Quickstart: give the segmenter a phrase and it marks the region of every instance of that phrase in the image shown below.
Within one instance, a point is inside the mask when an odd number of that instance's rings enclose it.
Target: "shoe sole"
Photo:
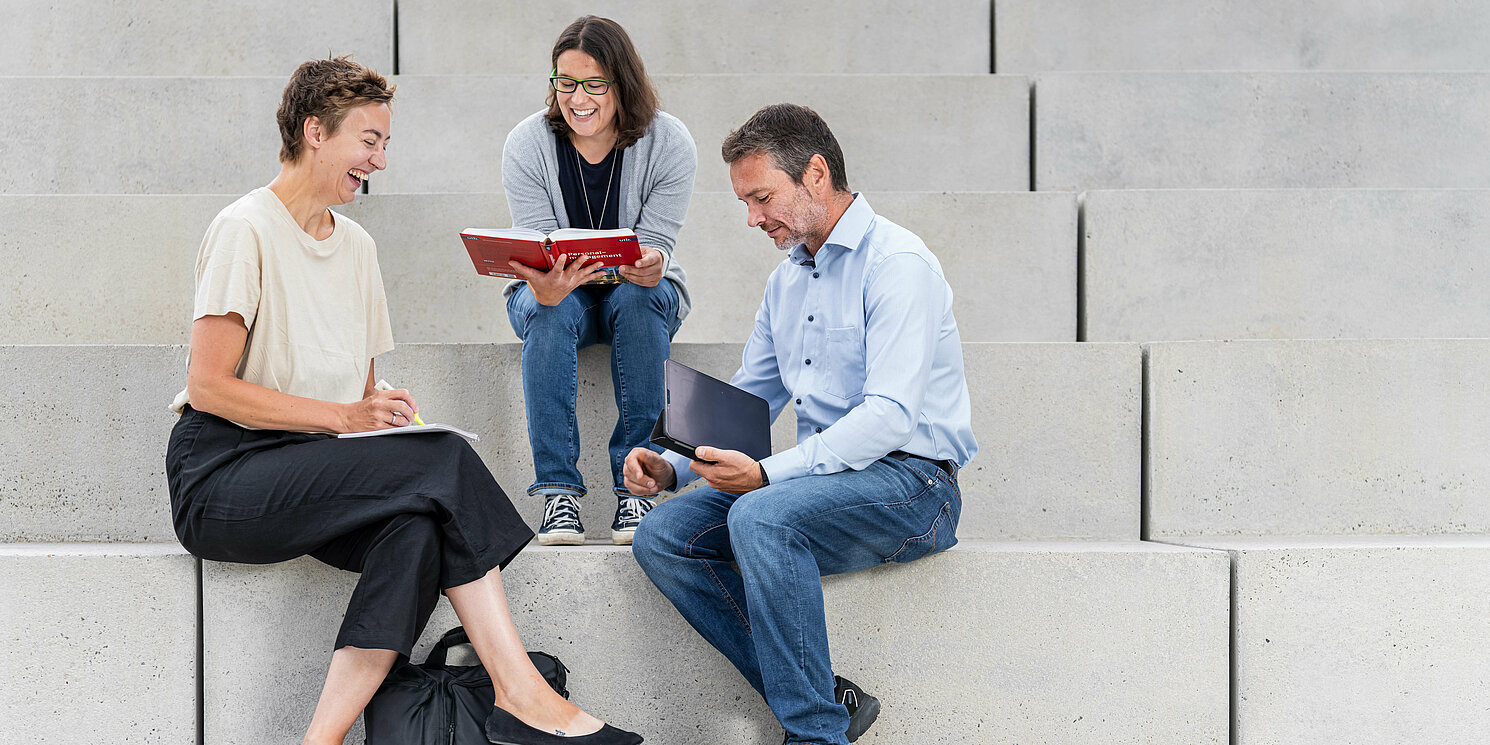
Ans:
[[[540,545],[550,546],[555,545],[583,545],[585,542],[585,536],[580,533],[542,533],[538,534],[537,538]]]
[[[611,539],[614,545],[631,545],[634,539],[635,529],[620,531],[612,529],[611,534]]]
[[[854,718],[860,720],[857,727],[852,718],[847,733],[847,738],[850,742],[854,742],[865,733],[876,720],[879,715],[881,707],[879,700],[875,697],[866,695],[861,702]]]

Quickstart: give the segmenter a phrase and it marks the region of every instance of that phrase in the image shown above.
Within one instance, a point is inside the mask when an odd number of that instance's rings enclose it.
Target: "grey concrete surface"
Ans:
[[[144,544],[102,546],[79,544],[0,545],[0,638],[5,642],[0,648],[0,742],[53,744],[87,742],[172,745],[197,741],[197,562],[177,546]]]
[[[983,742],[1140,743],[1226,743],[1228,727],[1228,565],[1224,554],[1139,543],[965,543],[916,564],[880,568],[824,581],[835,669],[883,700],[883,714],[859,743]],[[694,633],[644,577],[624,547],[546,548],[532,545],[502,577],[525,646],[555,653],[569,666],[572,700],[593,713],[663,745],[712,742],[777,744],[781,731],[766,708],[726,662]],[[308,719],[354,576],[303,559],[269,567],[204,563],[205,710],[208,742],[217,745],[287,741],[297,737]],[[413,658],[456,620],[443,600]]]
[[[972,538],[1021,539],[1137,539],[1139,526],[1139,350],[1135,345],[1017,344],[965,344],[964,353],[981,453],[960,476],[965,506],[959,535]],[[405,345],[379,360],[378,374],[415,392],[426,421],[443,420],[483,435],[476,448],[531,526],[541,522],[541,502],[523,493],[533,479],[521,392],[520,347],[513,345]],[[581,516],[591,540],[607,540],[615,506],[604,445],[615,422],[615,407],[608,366],[608,347],[598,347],[582,352],[579,406],[582,447],[579,467],[591,494],[581,501]],[[739,364],[739,344],[674,345],[673,358],[727,380]],[[795,444],[795,419],[788,410],[775,425],[773,441],[777,451]]]
[[[1138,539],[1140,526],[1141,428],[1141,358],[1136,344],[964,344],[964,355],[979,453],[958,478],[965,496],[960,534],[968,537],[1006,539]]]
[[[1137,345],[1073,344],[964,344],[964,353],[981,453],[960,476],[966,505],[960,535],[972,538],[1023,539],[1137,539],[1139,522],[1139,349]],[[13,346],[0,348],[0,367],[35,424],[0,435],[0,448],[17,455],[0,464],[0,541],[173,541],[163,457],[174,417],[165,407],[185,383],[185,346]],[[482,435],[476,448],[530,525],[541,521],[541,502],[524,494],[533,477],[522,395],[519,344],[409,344],[378,358],[377,375],[414,392],[426,421],[451,423]],[[578,409],[583,444],[579,466],[592,495],[582,501],[582,518],[592,539],[607,540],[615,506],[604,446],[616,419],[606,346],[583,351]],[[741,344],[675,344],[673,357],[726,380],[738,366]],[[779,451],[795,443],[794,417],[788,410],[775,425],[774,444]]]
[[[1490,532],[1490,511],[1483,497],[1490,484],[1490,461],[1483,456],[1490,428],[1482,415],[1490,385],[1490,340],[1160,342],[1147,346],[1147,535],[1150,539],[1228,535],[1457,534]]]
[[[1117,341],[1266,338],[1449,338],[1490,336],[1490,302],[1478,279],[1490,271],[1490,260],[1480,248],[1481,237],[1490,231],[1490,190],[1309,190],[1215,190],[1099,191],[1086,193],[1084,205],[1084,327],[1086,340]]]
[[[1029,189],[1029,80],[1015,76],[969,75],[889,75],[724,74],[716,75],[655,75],[663,109],[686,123],[699,149],[696,191],[730,192],[727,170],[718,153],[723,138],[764,104],[795,102],[813,107],[829,123],[844,152],[849,186],[858,191],[1016,191]],[[399,76],[400,102],[394,121],[398,163],[369,182],[373,193],[500,190],[501,149],[507,132],[527,115],[542,109],[547,83],[542,70],[530,75],[455,76]]]
[[[410,389],[417,398],[425,422],[448,422],[482,436],[475,448],[531,527],[541,524],[542,501],[525,493],[534,480],[531,452],[528,443],[521,371],[521,347],[516,343],[489,345],[403,345],[378,360],[377,372],[393,384]],[[616,507],[606,445],[615,423],[616,411],[609,365],[609,347],[597,346],[582,351],[577,411],[582,442],[579,468],[590,494],[581,501],[581,517],[590,539],[609,541],[609,529]],[[675,345],[673,359],[727,380],[739,363],[740,345]],[[774,446],[780,450],[795,441],[794,419],[789,415],[781,419],[773,431]]]
[[[0,265],[12,268],[0,280],[7,301],[0,304],[0,344],[142,344],[185,343],[189,337],[194,289],[194,267],[199,247],[210,221],[235,196],[45,195],[0,197]]]
[[[1490,52],[1482,42],[1490,30],[1490,8],[1472,0],[1439,0],[1429,5],[1400,0],[1366,3],[1339,2],[1335,0],[1214,0],[1205,3],[1181,4],[1143,0],[1096,4],[1077,0],[998,0],[995,30],[996,70],[1001,73],[1110,70],[1465,70],[1490,68]]]
[[[11,399],[8,408],[16,413],[18,425],[0,428],[0,476],[0,542],[104,541],[175,542],[163,463],[167,438],[176,418],[166,407],[185,383],[185,348],[179,347],[93,346],[0,346],[0,373]]]
[[[7,75],[64,76],[95,75],[286,75],[303,61],[350,53],[357,61],[387,74],[392,72],[394,1],[337,0],[310,4],[280,1],[232,0],[203,3],[136,3],[123,0],[67,0],[43,2],[23,1],[8,3],[7,21],[0,29],[0,68]]]
[[[954,310],[964,342],[1044,342],[1075,341],[1076,273],[1076,204],[1074,195],[1021,192],[868,192],[863,195],[878,214],[918,234],[938,258],[954,292]],[[745,207],[732,194],[696,193],[679,240],[679,259],[685,262],[696,307],[675,336],[675,341],[702,342],[743,341],[750,332],[767,276],[784,257],[765,234],[746,225]]]
[[[917,6],[881,0],[848,6],[783,2],[732,3],[715,1],[637,3],[613,0],[585,3],[572,0],[539,4],[512,1],[429,0],[399,7],[400,71],[407,74],[476,74],[540,72],[548,69],[552,47],[561,30],[580,15],[591,14],[612,18],[625,27],[650,73],[723,73],[749,71],[760,73],[988,73],[991,69],[991,0],[945,0]]]
[[[277,154],[280,140],[274,118],[289,70],[276,77],[0,77],[0,109],[8,112],[0,121],[0,160],[8,164],[0,173],[0,194],[240,194],[267,183],[278,173]]]
[[[48,78],[0,77],[0,106],[10,113],[0,124],[0,159],[9,165],[0,175],[0,194],[241,194],[274,178],[279,140],[274,115],[286,77],[268,77]],[[829,121],[845,152],[849,182],[854,189],[887,190],[1021,191],[1029,187],[1029,82],[1023,77],[982,75],[657,75],[664,108],[687,123],[701,151],[697,190],[729,192],[728,173],[717,152],[723,137],[762,105],[784,101],[810,104]],[[542,74],[485,76],[398,76],[390,170],[373,175],[368,187],[373,193],[501,191],[500,156],[507,131],[543,104],[546,82]],[[96,131],[107,122],[110,144],[99,143]],[[968,132],[985,133],[985,137],[969,141]]]
[[[1037,76],[1035,183],[1038,191],[1157,188],[1424,187],[1482,188],[1490,185],[1490,157],[1482,144],[1490,135],[1490,73],[1422,73],[1127,72],[1121,73],[1051,73]]]
[[[1234,566],[1234,712],[1236,745],[1291,742],[1330,745],[1369,742],[1387,742],[1414,745],[1477,741],[1490,725],[1490,713],[1483,704],[1490,689],[1490,628],[1484,623],[1490,607],[1490,537],[1376,537],[1196,539],[1198,545],[1230,551]]]
[[[0,197],[0,264],[17,268],[0,282],[13,301],[0,305],[0,344],[107,343],[186,343],[189,333],[195,258],[208,223],[234,195],[44,195]],[[865,195],[878,212],[920,234],[941,260],[955,293],[960,330],[965,341],[1075,341],[1076,201],[1071,194],[882,192]],[[399,342],[515,342],[500,292],[506,281],[477,276],[455,234],[463,228],[510,225],[505,196],[499,192],[446,194],[372,194],[337,209],[365,227],[376,240],[396,338]],[[688,269],[696,307],[674,340],[681,342],[742,341],[749,333],[767,275],[782,258],[766,236],[746,226],[743,207],[731,193],[696,193],[676,254]],[[108,259],[101,262],[93,255],[106,245]]]

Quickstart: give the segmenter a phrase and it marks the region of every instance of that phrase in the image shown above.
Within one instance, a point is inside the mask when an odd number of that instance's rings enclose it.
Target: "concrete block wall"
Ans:
[[[1088,192],[1084,198],[1083,269],[1083,340],[1114,341],[1288,338],[1453,338],[1490,336],[1490,301],[1479,280],[1490,271],[1479,237],[1490,231],[1490,191],[1446,189],[1330,189],[1218,190],[1125,190]]]
[[[1146,536],[1152,540],[1229,552],[1232,559],[1232,743],[1310,742],[1341,745],[1369,740],[1427,744],[1476,737],[1490,722],[1479,700],[1489,664],[1482,619],[1490,605],[1482,570],[1490,536],[1480,503],[1486,480],[1483,454],[1490,432],[1477,418],[1490,340],[1304,340],[1158,343],[1146,345]]]
[[[1148,537],[1167,539],[1194,536],[1490,533],[1490,513],[1481,497],[1490,485],[1490,461],[1483,457],[1490,429],[1481,415],[1490,386],[1490,339],[1390,340],[1183,342],[1148,344],[1146,466]]]
[[[0,264],[21,268],[0,280],[14,301],[0,307],[0,344],[166,344],[188,342],[195,261],[205,228],[218,211],[238,197],[225,195],[66,195],[0,196]],[[1071,194],[1016,192],[878,192],[865,195],[875,208],[920,235],[938,255],[954,291],[961,335],[965,341],[1075,342],[1077,198]],[[477,276],[456,234],[464,228],[510,225],[504,194],[503,193],[372,194],[337,209],[365,227],[377,242],[395,337],[400,342],[484,343],[517,341],[506,318],[502,280]],[[766,275],[784,258],[765,235],[745,226],[744,209],[731,193],[696,192],[678,242],[677,257],[690,271],[690,288],[701,299],[674,339],[680,342],[741,341],[748,336]],[[61,233],[55,228],[87,214],[75,229]],[[101,264],[92,257],[106,245],[109,259]]]
[[[928,560],[824,580],[836,670],[879,694],[886,709],[861,743],[1030,741],[1076,743],[1226,743],[1228,727],[1226,687],[1229,568],[1224,553],[1133,542],[969,542]],[[571,666],[570,687],[576,704],[666,745],[711,742],[775,745],[782,735],[766,708],[723,658],[703,642],[649,583],[624,548],[592,545],[573,550],[530,546],[504,574],[504,585],[527,646],[556,653]],[[205,720],[208,742],[229,744],[292,741],[313,707],[321,672],[355,576],[303,559],[267,567],[204,563]],[[414,658],[457,619],[442,600]],[[554,608],[569,609],[556,623]]]
[[[1038,190],[1197,188],[1352,188],[1480,188],[1490,185],[1482,143],[1490,129],[1490,74],[1479,72],[1290,73],[1286,72],[1134,72],[1130,73],[1050,73],[1037,76],[1035,184]]]
[[[38,78],[0,77],[0,106],[14,113],[0,122],[0,157],[11,164],[0,176],[0,192],[14,194],[240,194],[269,182],[277,172],[278,135],[274,115],[286,76],[267,77]],[[849,158],[850,186],[870,190],[1018,191],[1027,189],[1029,153],[1028,83],[1024,78],[982,75],[736,75],[658,75],[655,79],[666,110],[685,121],[700,148],[697,190],[730,192],[727,169],[718,156],[718,142],[760,106],[785,100],[811,101],[832,125]],[[397,76],[396,150],[390,150],[390,168],[373,176],[367,187],[375,193],[501,191],[501,148],[511,127],[543,106],[547,81],[538,74],[483,76]],[[88,146],[102,121],[126,147]],[[991,135],[971,144],[961,139],[968,130]],[[954,98],[970,101],[968,106],[947,107],[944,101]]]
[[[995,71],[1019,74],[1055,71],[1208,70],[1318,70],[1323,71],[1490,70],[1490,50],[1482,43],[1490,28],[1490,9],[1472,0],[1438,0],[1429,5],[1400,0],[1366,3],[1339,2],[1335,0],[1220,0],[1191,4],[1135,0],[1096,4],[1078,0],[997,0],[994,29]]]
[[[58,83],[57,76],[176,76],[288,75],[301,60],[353,52],[362,63],[387,72],[393,69],[395,0],[332,0],[311,4],[282,0],[218,0],[208,3],[135,3],[118,0],[21,0],[5,4],[7,22],[0,27],[0,68],[7,75],[46,76]],[[117,141],[117,132],[104,135]]]
[[[1236,745],[1295,742],[1341,745],[1364,742],[1387,742],[1420,745],[1481,739],[1490,719],[1483,703],[1490,674],[1490,640],[1484,620],[1490,609],[1489,536],[1390,536],[1194,537],[1186,544],[1227,551],[1232,556],[1232,742]]]
[[[669,109],[691,126],[702,158],[690,230],[708,257],[741,273],[762,272],[772,252],[734,222],[717,141],[759,104],[795,98],[822,111],[843,140],[851,179],[885,215],[927,235],[952,272],[969,341],[1149,341],[1212,336],[1480,336],[1475,257],[1475,192],[1483,182],[1483,10],[1465,3],[1369,6],[1313,0],[1283,8],[1212,4],[1201,18],[1135,1],[1097,9],[941,0],[931,6],[855,8],[862,20],[814,20],[819,10],[767,2],[749,8],[614,6],[641,43]],[[950,723],[991,742],[1197,742],[1242,741],[1472,740],[1485,723],[1466,703],[1482,698],[1477,564],[1484,530],[1470,496],[1484,479],[1473,464],[1486,435],[1460,412],[1475,409],[1478,352],[1446,341],[1401,341],[1347,348],[1314,341],[1253,348],[1231,367],[1150,346],[1145,368],[1134,345],[969,344],[983,454],[965,476],[970,503],[963,546],[930,562],[828,581],[836,654],[891,707],[864,742],[911,742],[955,700]],[[375,230],[394,295],[499,304],[494,285],[438,285],[437,252],[419,250],[422,226],[501,211],[499,145],[510,125],[542,104],[542,61],[572,9],[376,1],[288,27],[285,8],[134,8],[112,3],[20,9],[1,33],[0,124],[0,253],[10,267],[0,343],[180,343],[187,297],[172,298],[214,208],[273,177],[273,111],[286,72],[306,57],[351,51],[401,84],[394,166],[350,212]],[[266,569],[210,564],[188,587],[224,603],[202,630],[149,592],[167,593],[195,563],[172,545],[159,467],[169,415],[158,409],[180,383],[182,347],[0,347],[0,366],[26,406],[54,420],[0,443],[21,456],[0,467],[0,559],[9,605],[0,604],[0,631],[25,640],[86,616],[12,577],[64,580],[159,559],[173,562],[131,593],[64,652],[63,670],[111,660],[102,684],[153,692],[164,707],[99,708],[117,741],[191,742],[202,711],[209,742],[297,735],[321,672],[349,577],[306,561]],[[661,668],[654,644],[699,645],[663,604],[643,596],[623,550],[594,546],[571,552],[533,550],[518,609],[527,638],[573,659],[587,693],[628,688],[600,640],[551,623],[555,575],[603,628],[648,620],[631,666],[656,688],[657,742],[775,741],[769,714],[703,649],[692,679]],[[481,412],[482,449],[505,483],[525,483],[519,404],[492,408],[490,390],[515,391],[513,345],[404,346],[379,367],[440,411]],[[400,340],[502,342],[502,315],[452,320],[434,303],[398,319]],[[141,661],[179,659],[200,633],[207,644],[204,702],[169,693],[196,684],[179,666],[141,683]],[[597,441],[609,424],[608,384],[597,350],[587,353],[581,416]],[[13,644],[0,672],[39,692],[58,685],[25,645]],[[291,681],[231,665],[235,644],[304,670]],[[29,737],[62,715],[24,694],[5,701]],[[727,375],[730,345],[679,344],[678,357]],[[726,716],[676,717],[698,689],[740,704]],[[738,317],[685,326],[684,342],[729,342]],[[246,721],[212,691],[251,691],[262,721]],[[276,635],[313,616],[319,647],[284,645]],[[147,639],[133,636],[142,596],[167,616]],[[1223,294],[1248,272],[1282,279],[1250,285],[1270,300]],[[1263,382],[1231,397],[1214,388],[1231,370]],[[470,48],[487,25],[528,42]],[[706,22],[729,32],[698,44],[676,27]],[[275,592],[306,596],[318,616],[268,602]],[[598,587],[637,602],[623,609],[585,600]],[[1167,311],[1145,318],[1134,295],[1163,298]],[[960,662],[919,679],[910,669],[928,659]],[[1176,359],[1201,380],[1159,379]],[[40,288],[63,283],[81,288],[73,303]],[[599,529],[610,515],[591,499],[584,519]],[[604,485],[604,468],[592,444],[586,474]],[[979,538],[1062,538],[1056,543],[982,543]],[[59,54],[61,32],[93,41]],[[1144,536],[1201,547],[1186,551],[1131,539]],[[1218,448],[1235,448],[1246,468],[1223,463]],[[148,303],[123,284],[161,287]],[[971,665],[967,639],[991,639]],[[1256,256],[1243,265],[1226,232]],[[29,541],[93,541],[59,550]],[[67,280],[67,258],[90,270]],[[89,640],[132,640],[108,651]],[[472,369],[488,390],[464,388]],[[1375,194],[1357,187],[1426,190]],[[1212,452],[1174,445],[1186,436]]]
[[[650,73],[933,73],[970,74],[991,72],[990,27],[993,5],[989,0],[939,0],[927,7],[877,0],[847,6],[772,2],[743,4],[684,2],[680,0],[642,4],[615,0],[588,2],[562,0],[538,5],[514,1],[428,0],[400,5],[398,21],[401,72],[407,74],[468,74],[545,73],[556,35],[572,21],[585,13],[611,18],[626,28]]]
[[[1007,76],[898,74],[894,75],[736,74],[653,75],[664,110],[685,122],[700,150],[695,191],[730,192],[728,172],[717,150],[724,137],[761,106],[782,101],[809,102],[829,123],[846,154],[848,182],[853,189],[875,191],[1007,191],[1028,189],[1029,135],[1027,79]],[[500,191],[501,148],[512,126],[543,107],[547,77],[541,72],[524,75],[436,76],[400,75],[400,106],[395,127],[399,141],[397,157],[418,166],[392,167],[369,182],[373,192]],[[967,132],[987,133],[984,137],[966,140]]]
[[[970,377],[991,383],[973,387],[974,426],[985,453],[960,475],[969,505],[959,533],[967,538],[1133,540],[1139,538],[1140,354],[1137,344],[965,344],[964,353]],[[0,464],[0,541],[174,541],[164,475],[164,454],[173,416],[165,407],[184,385],[185,346],[0,346],[0,368],[15,382],[16,405],[38,417],[38,427],[12,428],[0,435],[0,447],[16,455]],[[476,449],[532,525],[541,521],[541,503],[523,493],[533,477],[523,404],[519,344],[406,344],[378,360],[378,376],[413,390],[427,420],[451,423],[482,435]],[[606,348],[583,352],[579,410],[583,447],[580,467],[594,497],[583,500],[582,517],[594,539],[606,540],[614,507],[604,447],[616,417]],[[726,379],[738,365],[740,344],[675,344],[674,359]],[[773,430],[777,448],[795,441],[794,418],[788,410]]]
[[[159,544],[6,543],[0,544],[0,668],[6,680],[0,691],[0,742],[53,744],[98,741],[167,745],[197,741],[199,704],[197,693],[198,584],[197,561],[178,546]]]

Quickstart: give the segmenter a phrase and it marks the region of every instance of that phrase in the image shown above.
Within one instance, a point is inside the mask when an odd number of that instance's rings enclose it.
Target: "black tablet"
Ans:
[[[771,455],[769,404],[764,399],[672,360],[666,360],[664,364],[666,395],[665,404],[650,438],[651,442],[695,460],[695,447],[706,446],[739,451],[758,461]]]

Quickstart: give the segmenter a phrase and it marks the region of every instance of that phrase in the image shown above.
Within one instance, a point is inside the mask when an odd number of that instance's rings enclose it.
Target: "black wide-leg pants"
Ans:
[[[446,433],[341,439],[329,435],[245,429],[222,418],[187,408],[171,433],[166,460],[175,531],[183,546],[198,558],[265,565],[308,555],[337,568],[361,573],[334,646],[393,650],[407,657],[444,589],[469,583],[508,563],[534,536],[478,456],[462,438]]]

